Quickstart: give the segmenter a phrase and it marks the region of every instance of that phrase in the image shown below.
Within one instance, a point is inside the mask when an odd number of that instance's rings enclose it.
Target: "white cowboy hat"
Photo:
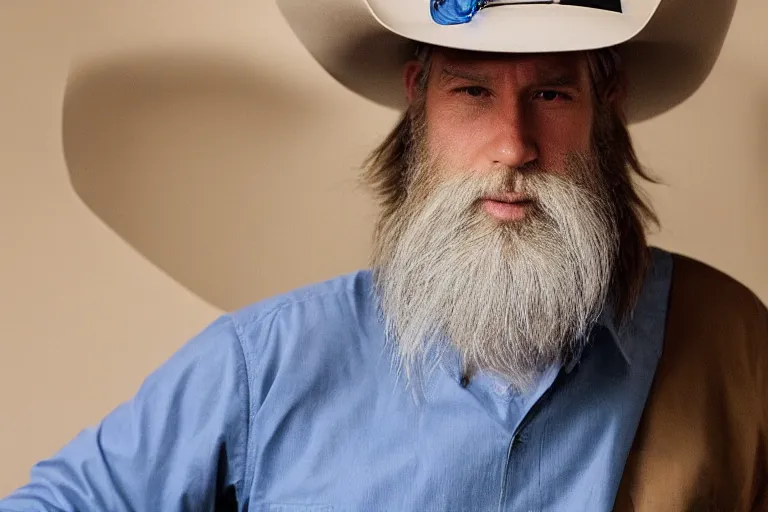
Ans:
[[[403,110],[406,105],[402,74],[402,65],[414,56],[415,41],[445,47],[489,52],[530,53],[576,51],[616,46],[622,57],[630,85],[627,112],[629,122],[642,121],[664,112],[685,100],[704,82],[718,57],[735,9],[735,0],[278,0],[277,5],[296,36],[325,70],[345,87],[381,105]],[[437,23],[431,13],[454,9],[469,2],[483,2],[487,8],[482,8],[466,23],[447,25]]]

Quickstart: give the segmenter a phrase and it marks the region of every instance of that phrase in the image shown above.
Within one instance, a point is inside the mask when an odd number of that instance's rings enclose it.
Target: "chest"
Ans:
[[[252,481],[249,509],[286,512],[339,511],[463,511],[572,510],[611,511],[642,407],[634,407],[632,382],[623,371],[583,367],[570,374],[559,376],[535,402],[525,406],[499,398],[493,399],[471,386],[465,388],[446,375],[439,375],[422,401],[414,401],[413,396],[382,376],[374,379],[361,378],[355,386],[327,383],[322,394],[280,394],[280,400],[266,400],[254,423]],[[618,365],[600,366],[604,368],[622,368]],[[511,413],[501,414],[506,406]]]

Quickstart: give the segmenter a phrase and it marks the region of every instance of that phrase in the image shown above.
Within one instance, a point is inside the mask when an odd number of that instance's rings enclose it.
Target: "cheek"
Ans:
[[[592,122],[591,115],[587,114],[576,119],[570,119],[566,122],[548,119],[537,123],[536,136],[539,161],[543,167],[557,173],[565,172],[567,160],[575,154],[588,155],[592,152],[592,135],[591,130]]]
[[[439,108],[428,108],[426,113],[427,126],[426,139],[430,153],[433,157],[438,157],[443,164],[452,172],[457,173],[470,170],[476,163],[476,156],[480,151],[485,135],[477,122],[471,122],[459,113],[443,106]]]

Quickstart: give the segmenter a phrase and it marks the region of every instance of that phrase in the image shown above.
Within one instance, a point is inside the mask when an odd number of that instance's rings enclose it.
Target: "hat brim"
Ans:
[[[487,52],[532,53],[579,51],[615,46],[622,57],[630,85],[627,107],[628,122],[635,123],[652,118],[678,105],[697,90],[709,74],[719,54],[734,12],[736,0],[704,0],[692,5],[691,0],[633,0],[625,3],[630,10],[617,13],[588,8],[559,5],[521,5],[496,7],[483,10],[469,24],[441,27],[430,20],[428,4],[423,0],[277,0],[278,7],[296,36],[325,70],[345,87],[381,105],[400,110],[407,106],[402,79],[403,65],[414,56],[415,41],[446,47]]]
[[[469,23],[445,26],[436,24],[430,16],[428,0],[363,0],[376,20],[391,31],[405,38],[444,47],[481,51],[517,53],[563,52],[612,46],[629,40],[640,32],[652,17],[661,0],[633,0],[628,2],[621,13],[598,9],[556,4],[534,4],[504,5],[480,10]]]

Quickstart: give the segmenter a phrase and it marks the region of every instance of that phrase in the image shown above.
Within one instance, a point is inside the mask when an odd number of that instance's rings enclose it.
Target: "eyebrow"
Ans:
[[[557,68],[542,71],[539,76],[534,81],[535,87],[572,87],[581,89],[579,73],[573,70],[569,70]],[[473,72],[469,70],[456,68],[449,66],[444,66],[441,71],[440,80],[440,84],[444,85],[452,80],[457,79],[466,80],[481,85],[485,85],[489,84],[490,80],[489,76],[483,73]]]
[[[553,71],[547,71],[541,74],[541,76],[535,81],[537,86],[542,87],[550,86],[553,87],[581,87],[581,82],[578,74],[572,71],[558,70]]]
[[[453,68],[449,66],[444,66],[441,72],[440,79],[440,84],[444,84],[454,79],[461,79],[477,83],[483,85],[488,84],[490,80],[489,80],[488,76],[482,73],[473,73],[471,71]]]

